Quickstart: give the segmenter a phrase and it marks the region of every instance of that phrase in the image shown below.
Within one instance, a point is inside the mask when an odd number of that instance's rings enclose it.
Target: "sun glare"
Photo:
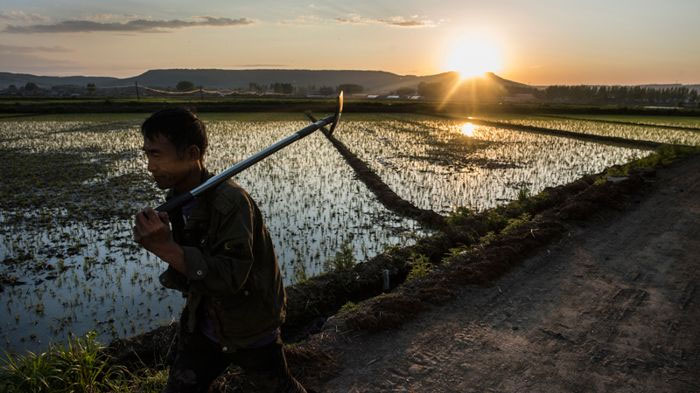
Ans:
[[[499,72],[503,66],[503,59],[502,52],[498,44],[487,37],[481,36],[469,36],[465,35],[454,41],[449,51],[446,63],[446,68],[450,70],[458,72],[461,78],[464,79],[482,75],[488,72]]]
[[[466,136],[472,137],[474,134],[475,127],[473,123],[471,123],[467,122],[461,126],[461,133]]]

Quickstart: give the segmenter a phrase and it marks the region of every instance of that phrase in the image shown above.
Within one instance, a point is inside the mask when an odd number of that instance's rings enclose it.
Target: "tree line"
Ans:
[[[354,94],[364,92],[364,87],[357,84],[341,84],[336,87],[328,86],[295,86],[291,83],[274,82],[268,85],[250,82],[247,89],[249,91],[259,93],[265,93],[270,92],[280,94],[292,95],[293,94],[304,95],[308,94],[333,95],[342,90],[346,94]],[[196,86],[190,81],[181,81],[176,84],[176,89],[180,91],[186,91],[193,90]]]
[[[460,85],[458,89],[453,89],[453,81],[441,82],[421,82],[414,88],[407,87],[399,88],[389,94],[403,97],[415,95],[430,98],[442,98],[448,94],[457,99],[464,97],[483,100],[500,100],[508,96],[523,94],[529,95],[536,101],[547,103],[563,103],[601,105],[646,105],[700,107],[700,95],[696,89],[683,86],[658,87],[640,86],[623,86],[555,85],[540,89],[523,85],[506,87],[483,82],[471,82]],[[336,86],[296,86],[291,83],[276,82],[268,84],[251,83],[245,88],[235,90],[242,92],[247,91],[261,94],[268,93],[303,96],[312,95],[331,96],[342,90],[347,96],[365,92],[364,87],[357,84],[347,83]],[[97,94],[97,87],[93,82],[83,86],[55,86],[49,90],[41,88],[35,82],[28,82],[24,85],[19,87],[11,85],[4,90],[0,90],[0,94],[37,96],[49,94],[50,90],[67,91],[73,95],[84,94],[91,96]],[[202,88],[189,81],[179,81],[174,88],[178,91],[191,91]]]
[[[657,88],[638,86],[570,86],[554,85],[544,89],[535,91],[535,96],[541,100],[551,102],[595,104],[622,104],[645,105],[665,105],[682,106],[699,102],[697,90],[681,86]]]

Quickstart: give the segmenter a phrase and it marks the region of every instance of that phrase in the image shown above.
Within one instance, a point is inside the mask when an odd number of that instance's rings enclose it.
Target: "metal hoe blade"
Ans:
[[[334,131],[339,122],[341,115],[343,107],[343,91],[340,91],[338,96],[337,99],[337,103],[336,108],[335,117],[330,129],[329,133],[332,134]]]

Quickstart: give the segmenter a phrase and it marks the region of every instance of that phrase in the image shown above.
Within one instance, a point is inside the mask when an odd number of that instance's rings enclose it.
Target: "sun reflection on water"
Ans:
[[[463,135],[471,137],[474,136],[475,126],[473,123],[467,122],[461,126],[461,131]]]

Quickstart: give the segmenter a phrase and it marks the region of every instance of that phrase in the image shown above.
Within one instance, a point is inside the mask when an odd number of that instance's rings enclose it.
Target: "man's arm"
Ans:
[[[134,234],[137,242],[166,262],[186,278],[190,289],[213,296],[234,293],[242,289],[247,281],[253,264],[254,213],[253,203],[246,194],[232,190],[224,195],[220,195],[215,204],[219,216],[217,228],[217,243],[204,248],[177,245],[172,238],[167,217],[149,209],[136,215]]]

